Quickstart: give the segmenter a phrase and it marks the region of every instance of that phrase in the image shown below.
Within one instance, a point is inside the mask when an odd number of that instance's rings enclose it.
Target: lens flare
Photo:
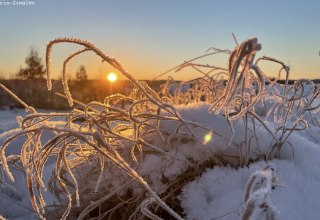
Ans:
[[[203,144],[205,145],[211,141],[212,139],[212,132],[207,133],[204,137]]]

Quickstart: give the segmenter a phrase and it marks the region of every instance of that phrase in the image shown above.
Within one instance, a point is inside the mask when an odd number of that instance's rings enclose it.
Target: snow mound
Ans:
[[[295,155],[294,160],[271,160],[277,168],[277,174],[281,181],[285,187],[276,187],[271,196],[271,201],[273,205],[279,213],[278,219],[290,220],[299,219],[318,219],[320,207],[320,193],[319,189],[320,181],[320,146],[309,141],[304,137],[296,133],[291,136],[290,140],[293,144]],[[187,219],[241,219],[244,207],[244,193],[247,182],[251,174],[258,170],[262,169],[268,163],[261,161],[236,170],[230,167],[218,167],[208,170],[198,179],[185,186],[181,195],[182,201],[182,205],[186,213]]]

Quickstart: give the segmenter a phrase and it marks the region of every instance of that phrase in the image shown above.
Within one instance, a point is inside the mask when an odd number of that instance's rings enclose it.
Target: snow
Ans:
[[[187,219],[241,219],[245,207],[244,194],[249,177],[256,172],[261,170],[271,162],[275,165],[281,186],[277,186],[270,194],[269,203],[275,209],[279,219],[317,219],[320,208],[320,159],[320,133],[319,127],[310,124],[309,129],[312,137],[305,131],[294,132],[288,140],[293,145],[293,151],[287,143],[282,153],[281,160],[261,161],[237,169],[230,167],[216,167],[207,170],[198,179],[185,185],[180,196],[181,204],[184,209]],[[155,146],[167,151],[167,154],[146,154],[138,169],[138,173],[144,176],[155,192],[160,193],[166,189],[166,185],[162,181],[163,176],[172,180],[187,169],[189,160],[200,161],[205,161],[213,155],[226,154],[230,156],[238,154],[239,145],[244,141],[244,123],[240,120],[234,123],[234,137],[225,118],[222,114],[214,115],[208,112],[210,105],[206,103],[200,103],[188,105],[177,106],[177,111],[184,120],[204,125],[207,129],[192,126],[192,131],[199,137],[199,142],[190,136],[180,137],[174,135],[180,124],[175,121],[167,121],[161,122],[161,127],[171,134],[170,139],[171,146],[166,146],[158,135],[153,137]],[[11,169],[16,180],[12,185],[22,196],[21,200],[17,199],[14,201],[4,193],[0,193],[0,215],[12,219],[34,219],[24,178],[22,171]],[[14,110],[12,111],[0,111],[0,144],[4,141],[3,132],[18,127],[15,117],[19,115],[24,116],[28,114],[23,110]],[[261,152],[267,153],[273,139],[261,125],[256,128],[258,140],[250,154],[253,158]],[[7,155],[14,154],[19,154],[19,150],[23,140],[19,138],[15,143],[15,147],[8,148]],[[50,162],[46,167],[44,179],[48,180],[54,164]],[[52,204],[55,200],[49,193],[45,195],[47,204]],[[239,166],[239,160],[230,158],[229,165]],[[114,176],[114,186],[122,185],[121,179]],[[265,122],[271,129],[275,126],[271,120]],[[181,131],[187,132],[186,128],[182,126]],[[272,100],[268,100],[268,105],[272,105]],[[265,114],[262,108],[260,115]]]
[[[12,219],[27,220],[31,219],[35,219],[35,215],[30,202],[29,195],[26,185],[25,177],[23,171],[18,169],[11,169],[12,172],[15,178],[15,182],[11,183],[4,174],[5,184],[12,187],[12,191],[21,196],[21,198],[14,196],[8,196],[8,187],[1,189],[1,182],[0,185],[0,215],[7,218]],[[0,110],[0,146],[3,142],[9,135],[8,131],[9,131],[18,127],[18,123],[16,119],[17,116],[25,117],[28,113],[23,109],[15,109],[11,110]],[[19,138],[14,142],[14,146],[9,147],[5,154],[9,155],[16,155],[20,154],[20,150],[24,140],[23,138]],[[46,166],[44,173],[44,181],[47,182],[51,175],[52,170],[54,167],[54,163],[52,162]],[[49,192],[45,192],[45,200],[49,203],[47,204],[52,204],[55,200]],[[39,112],[50,112],[50,110],[39,110]],[[0,171],[0,177],[1,175],[1,169]]]
[[[320,148],[319,143],[313,143],[305,137],[296,132],[290,137],[290,141],[294,145],[294,160],[271,160],[277,168],[277,174],[281,181],[285,187],[276,187],[271,196],[272,205],[279,211],[278,219],[318,219],[320,207],[320,193],[319,189],[320,181]],[[244,207],[244,193],[246,185],[250,175],[266,166],[268,163],[260,161],[249,166],[238,169],[227,167],[218,167],[206,171],[201,177],[185,186],[181,195],[182,201],[182,205],[187,215],[187,219],[241,219]]]
[[[320,145],[319,147],[320,136],[319,127],[310,124],[309,129],[313,135],[312,137],[305,131],[294,132],[287,140],[293,145],[293,150],[285,143],[281,156],[282,160],[271,160],[277,168],[277,174],[285,187],[276,187],[271,196],[271,202],[278,212],[279,219],[317,219],[320,206],[320,192],[318,188],[320,184]],[[186,185],[181,196],[182,200],[182,205],[188,219],[241,219],[244,207],[244,193],[247,182],[250,176],[255,172],[265,167],[268,163],[260,161],[252,164],[248,167],[236,169],[229,167],[217,167],[211,170],[207,170],[200,178]],[[185,106],[181,106],[177,108],[182,118],[205,125],[225,137],[221,137],[213,134],[212,140],[207,143],[205,148],[195,143],[193,147],[197,147],[197,150],[192,149],[185,154],[191,156],[195,159],[200,159],[205,160],[209,155],[216,154],[232,153],[237,151],[237,147],[244,139],[243,122],[239,121],[234,125],[235,133],[230,147],[226,148],[226,138],[231,136],[231,132],[224,117],[220,115],[209,115],[208,110],[209,105],[201,103]],[[266,153],[273,138],[261,127],[256,130],[259,141],[259,149]],[[204,137],[208,133],[198,127],[195,131],[199,137]],[[165,123],[166,129],[172,132],[177,128],[171,123]],[[265,121],[270,128],[274,127],[273,123]],[[184,149],[190,147],[189,143]],[[237,161],[229,161],[232,163],[237,163]],[[181,156],[182,154],[176,153]]]
[[[21,109],[16,109],[12,110],[0,110],[0,134],[6,131],[17,127],[18,125],[17,121],[14,119],[18,116],[23,116],[27,115],[27,112],[25,110]]]
[[[250,175],[257,170],[259,170],[267,164],[264,162],[259,162],[250,166],[236,170],[229,167],[218,167],[208,171],[195,181],[185,186],[182,196],[182,205],[187,214],[187,219],[214,219],[220,216],[226,216],[220,219],[240,219],[244,208],[244,193],[245,187]],[[272,161],[276,166],[278,171],[278,175],[285,184],[287,188],[277,187],[271,195],[271,199],[272,203],[279,212],[279,219],[318,219],[320,204],[319,200],[320,192],[318,187],[320,183],[320,175],[319,166],[313,164],[313,168],[307,167],[293,161],[284,161],[274,160]],[[319,151],[316,153],[319,155]]]
[[[14,174],[17,181],[11,184],[17,191],[19,193],[21,193],[22,197],[21,199],[15,199],[7,195],[4,191],[0,192],[0,215],[10,218],[28,219],[32,219],[32,208],[29,199],[28,193],[26,189],[23,172],[21,171],[13,170]],[[21,109],[13,109],[15,110],[8,111],[0,110],[0,136],[6,131],[19,127],[16,119],[17,116],[24,116],[28,113]],[[19,152],[18,150],[14,149],[9,154],[15,154]],[[16,142],[17,145],[22,143],[22,139]],[[0,144],[2,144],[4,138],[0,139]],[[8,180],[5,181],[8,183]]]

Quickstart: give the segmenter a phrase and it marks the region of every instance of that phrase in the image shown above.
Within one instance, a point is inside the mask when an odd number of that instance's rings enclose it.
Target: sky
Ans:
[[[256,36],[262,45],[262,49],[256,56],[266,55],[283,61],[291,67],[291,78],[320,78],[320,1],[276,0],[261,1],[257,0],[227,0],[223,1],[207,0],[112,0],[30,0],[36,4],[27,6],[7,5],[1,5],[1,2],[14,2],[10,0],[0,0],[0,74],[7,77],[16,73],[20,68],[25,66],[24,61],[31,47],[35,47],[44,59],[46,44],[51,40],[58,37],[73,37],[90,41],[107,54],[118,59],[125,68],[137,79],[151,79],[174,66],[194,57],[204,54],[207,49],[213,46],[219,48],[232,50],[236,45],[232,36],[232,31],[240,42],[250,37]],[[99,78],[114,70],[91,52],[80,56],[71,62],[68,69],[68,74],[73,78],[80,65],[85,65],[90,78]],[[52,61],[54,78],[60,78],[63,60],[71,53],[81,48],[65,44],[54,47]],[[226,67],[228,59],[227,55],[211,56],[202,63]],[[200,75],[188,70],[169,74],[176,79],[188,80]],[[267,76],[276,76],[274,65],[263,65],[263,70]]]

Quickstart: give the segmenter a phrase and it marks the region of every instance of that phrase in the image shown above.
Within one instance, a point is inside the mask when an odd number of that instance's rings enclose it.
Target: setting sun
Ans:
[[[115,82],[116,81],[118,77],[115,73],[111,72],[107,75],[107,80],[111,82]]]

